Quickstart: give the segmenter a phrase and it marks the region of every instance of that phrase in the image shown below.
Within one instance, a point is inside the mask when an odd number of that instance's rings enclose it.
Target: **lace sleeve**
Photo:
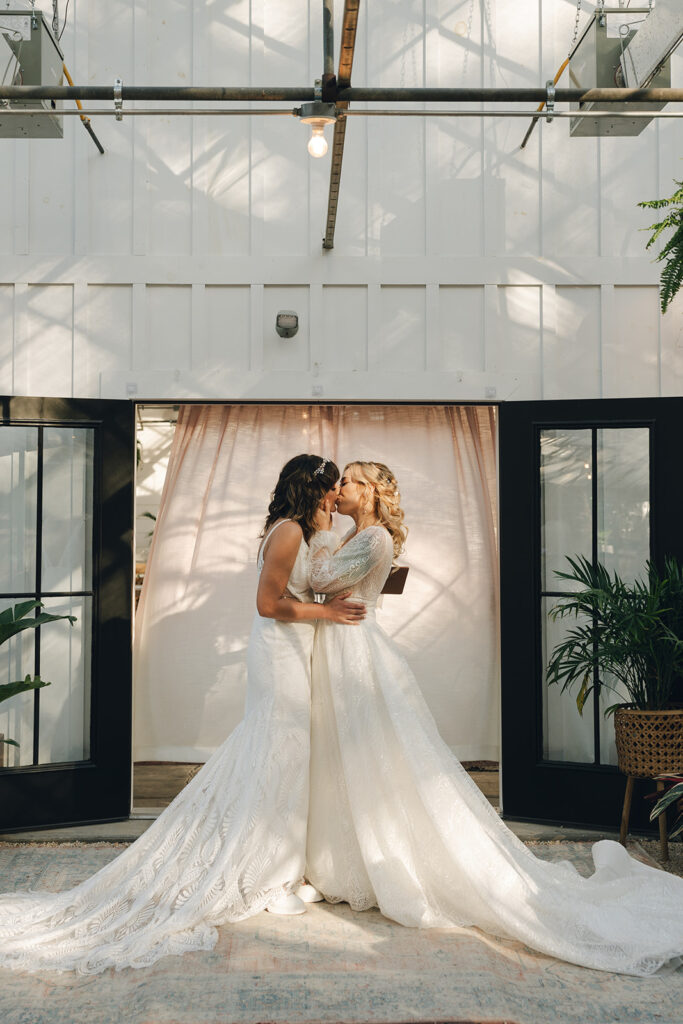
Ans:
[[[368,575],[387,555],[387,544],[392,543],[387,531],[380,527],[369,527],[358,534],[334,554],[334,547],[338,541],[338,537],[329,531],[322,531],[314,535],[310,542],[310,565],[312,589],[319,593],[332,594],[340,592],[353,586]]]

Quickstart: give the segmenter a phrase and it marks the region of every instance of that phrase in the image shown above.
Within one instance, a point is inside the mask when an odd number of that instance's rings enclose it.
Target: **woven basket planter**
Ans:
[[[619,769],[622,773],[639,778],[650,778],[663,773],[679,773],[683,768],[683,709],[652,711],[645,711],[628,708],[619,708],[614,714],[615,732]]]

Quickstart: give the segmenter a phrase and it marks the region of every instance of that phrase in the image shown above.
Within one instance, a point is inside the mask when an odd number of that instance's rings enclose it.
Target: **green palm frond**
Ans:
[[[643,710],[655,710],[664,707],[670,699],[676,678],[683,675],[683,570],[674,558],[666,558],[661,575],[653,563],[647,563],[643,578],[627,584],[616,572],[610,572],[600,563],[593,564],[583,556],[567,559],[571,570],[555,570],[557,578],[580,588],[560,598],[549,612],[550,619],[556,620],[570,616],[577,620],[551,652],[546,671],[547,683],[560,685],[562,691],[578,686],[577,707],[581,714],[593,691],[625,691],[631,704]],[[604,714],[611,714],[618,705],[607,708]]]
[[[665,266],[662,272],[660,282],[660,300],[662,313],[665,313],[669,305],[683,284],[683,182],[676,181],[677,189],[670,198],[640,202],[638,206],[644,208],[669,210],[663,219],[643,229],[652,232],[646,246],[648,250],[665,231],[673,229],[674,233],[665,244],[654,260],[664,262]]]

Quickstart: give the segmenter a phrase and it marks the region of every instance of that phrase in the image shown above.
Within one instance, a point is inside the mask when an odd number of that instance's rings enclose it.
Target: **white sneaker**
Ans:
[[[297,897],[306,904],[321,902],[324,900],[324,896],[316,887],[309,883],[303,883],[296,891]]]
[[[306,912],[306,907],[304,902],[298,895],[291,893],[280,897],[267,906],[266,910],[273,914],[285,916],[292,915],[299,915]]]

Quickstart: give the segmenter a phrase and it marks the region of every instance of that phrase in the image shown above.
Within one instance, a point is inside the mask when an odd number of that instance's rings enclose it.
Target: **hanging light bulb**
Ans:
[[[325,123],[311,123],[311,136],[308,142],[307,147],[309,154],[315,158],[321,158],[328,152],[328,144],[324,134]]]
[[[328,143],[323,131],[327,125],[335,123],[337,114],[335,105],[331,103],[324,103],[320,101],[315,101],[310,103],[306,103],[294,111],[302,122],[311,126],[311,136],[307,145],[309,154],[315,158],[324,157],[328,150]]]

